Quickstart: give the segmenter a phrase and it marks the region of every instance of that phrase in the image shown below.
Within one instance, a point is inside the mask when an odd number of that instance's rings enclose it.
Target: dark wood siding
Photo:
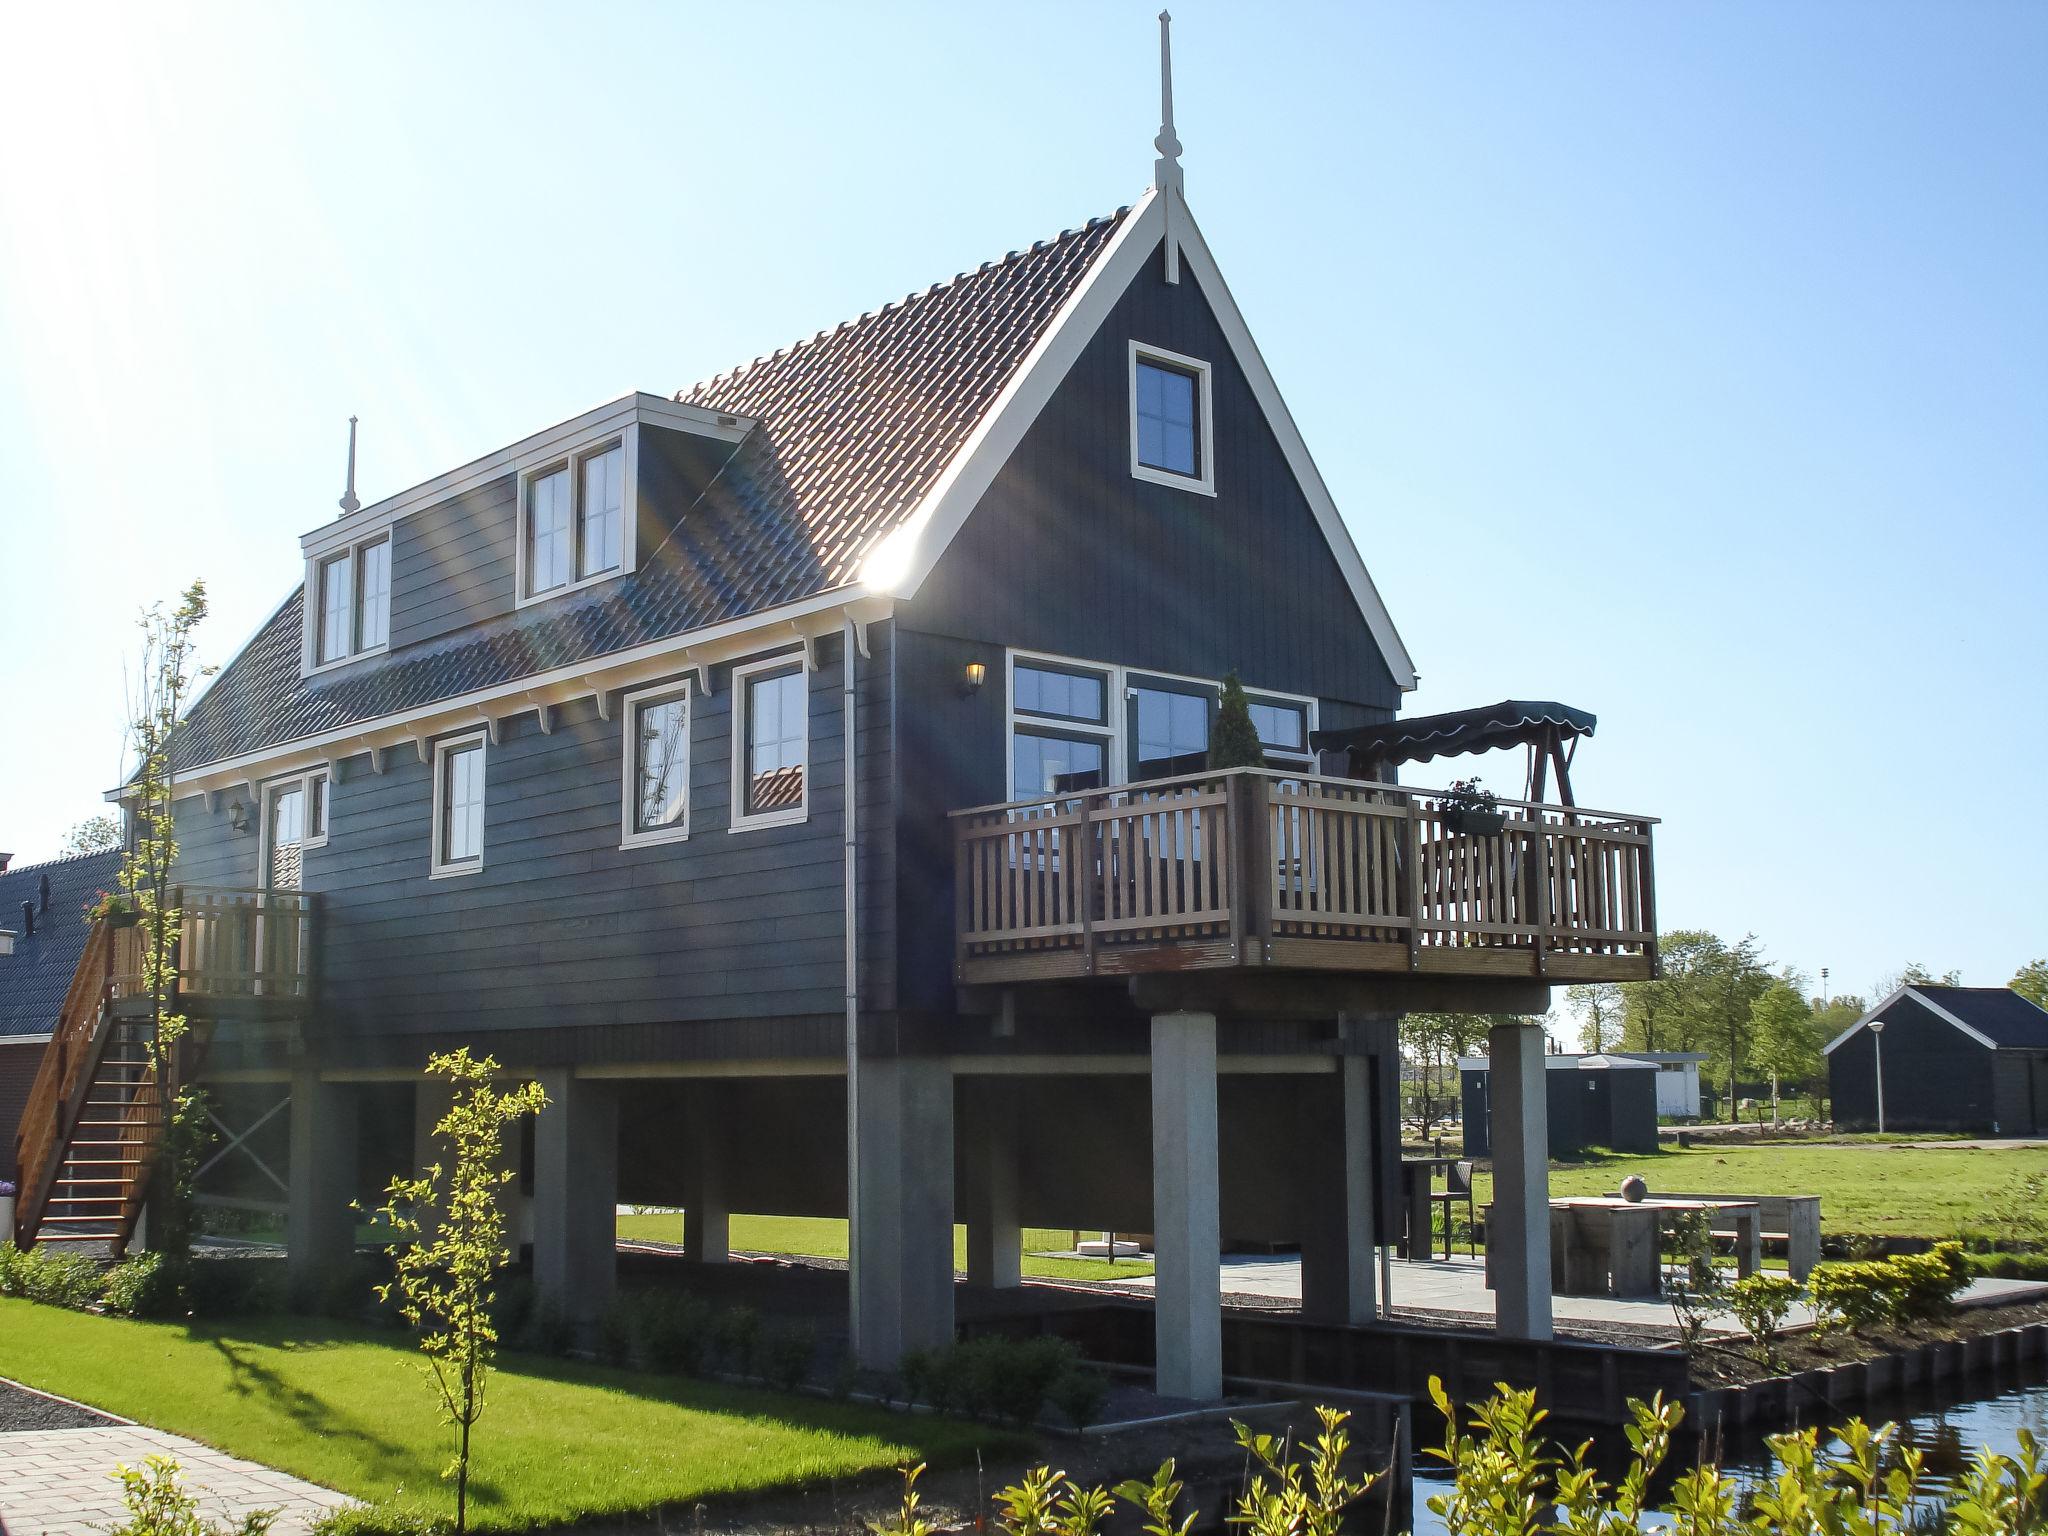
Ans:
[[[897,898],[905,1009],[952,1006],[952,855],[947,810],[1007,799],[1005,646],[1202,678],[1237,670],[1248,685],[1319,697],[1322,724],[1335,728],[1391,718],[1400,693],[1306,501],[1192,273],[1168,286],[1154,257],[1134,280],[913,600],[898,610],[897,669],[902,881]],[[1136,339],[1212,363],[1216,497],[1134,479],[1129,470],[1129,343]],[[970,659],[988,665],[988,683],[972,698],[961,698],[961,672]]]
[[[435,638],[511,611],[514,607],[516,550],[516,481],[510,475],[399,520],[393,529],[390,635],[393,650]]]
[[[838,641],[828,640],[810,682],[810,817],[804,824],[728,834],[732,700],[727,667],[716,668],[716,692],[693,699],[690,839],[651,847],[620,848],[624,712],[616,700],[608,723],[588,699],[562,707],[550,735],[530,713],[502,722],[500,743],[487,747],[484,867],[478,874],[429,879],[430,769],[410,746],[390,750],[381,776],[363,755],[346,760],[333,783],[329,843],[304,855],[304,887],[323,896],[323,1010],[317,1028],[328,1037],[451,1034],[713,1020],[778,1020],[761,1045],[766,1055],[791,1017],[837,1014],[843,1007],[842,681]],[[860,673],[864,1006],[892,1007],[895,966],[893,911],[894,830],[888,725],[890,634],[878,626]],[[180,807],[186,842],[179,874],[194,882],[252,884],[257,838],[220,833],[201,800]]]
[[[47,1047],[47,1041],[0,1039],[0,1177],[12,1181],[18,1178],[16,1143],[21,1113],[25,1107]]]
[[[1144,265],[900,619],[906,628],[1210,678],[1236,669],[1248,684],[1393,709],[1399,693],[1306,501],[1192,273],[1167,285],[1156,256]],[[1213,366],[1216,497],[1136,479],[1130,474],[1128,345],[1135,339],[1204,360]]]
[[[1908,998],[1900,998],[1887,1012],[1882,1044],[1886,1130],[1902,1132],[1935,1131],[1990,1133],[1999,1118],[1993,1083],[1997,1054]],[[1876,1126],[1876,1041],[1866,1028],[1853,1035],[1829,1056],[1829,1082],[1834,1119],[1843,1129],[1870,1130]]]
[[[390,640],[393,650],[432,639],[514,611],[517,603],[517,479],[510,475],[401,519],[394,527]],[[643,564],[660,545],[734,448],[717,439],[645,425],[640,429],[638,553]]]

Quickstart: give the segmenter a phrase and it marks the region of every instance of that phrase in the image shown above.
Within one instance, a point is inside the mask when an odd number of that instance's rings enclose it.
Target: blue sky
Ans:
[[[1176,7],[1177,102],[1191,202],[1425,677],[1412,710],[1555,696],[1601,714],[1576,774],[1584,802],[1659,814],[1661,919],[1762,937],[1771,958],[1860,991],[1914,958],[1991,984],[2048,947],[2048,835],[2036,803],[2048,754],[2048,531],[2048,7],[1965,4]],[[136,608],[203,574],[216,603],[206,648],[224,661],[297,581],[296,536],[334,514],[349,414],[363,417],[362,496],[374,500],[635,386],[663,393],[1136,197],[1148,177],[1157,114],[1154,22],[1147,6],[431,6],[18,7],[8,18],[12,57],[37,61],[0,96],[0,506],[0,849],[45,856],[118,773],[122,678]]]

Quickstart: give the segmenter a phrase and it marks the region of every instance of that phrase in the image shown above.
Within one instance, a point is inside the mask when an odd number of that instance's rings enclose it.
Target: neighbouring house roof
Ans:
[[[1551,1054],[1544,1056],[1547,1070],[1655,1069],[1655,1061],[1638,1055],[1604,1054]],[[1457,1064],[1463,1072],[1490,1072],[1490,1057],[1460,1057]]]
[[[1598,720],[1592,713],[1554,702],[1506,700],[1494,705],[1312,733],[1312,745],[1318,750],[1348,750],[1357,760],[1391,765],[1480,752],[1555,739],[1568,740],[1593,734]]]
[[[633,572],[588,593],[532,607],[336,675],[301,678],[303,589],[294,592],[195,703],[179,736],[177,768],[185,771],[782,606],[853,584],[866,557],[919,508],[1128,218],[1127,208],[920,291],[678,393],[683,403],[752,418],[758,422],[664,544]]]
[[[1823,1048],[1827,1055],[1878,1018],[1888,1018],[1902,1000],[1909,999],[1989,1049],[2048,1050],[2048,1012],[2007,987],[1971,987],[1917,984],[1899,987]]]
[[[1701,1064],[1710,1059],[1706,1053],[1625,1051],[1610,1054],[1632,1060],[1663,1065]]]
[[[83,910],[98,892],[113,889],[118,881],[122,855],[116,850],[12,868],[0,875],[0,926],[17,934],[12,955],[0,955],[0,1037],[49,1034],[53,1029],[90,929]],[[26,932],[21,907],[25,900],[35,908],[32,932]],[[47,907],[42,902],[41,887],[46,876],[50,885]]]

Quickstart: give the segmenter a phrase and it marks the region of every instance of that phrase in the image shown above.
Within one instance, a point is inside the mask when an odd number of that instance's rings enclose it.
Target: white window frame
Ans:
[[[1201,678],[1144,667],[1127,667],[1095,660],[1009,648],[1005,660],[1006,714],[1003,773],[1006,802],[1012,797],[1016,732],[1035,727],[1098,736],[1108,744],[1108,787],[1128,784],[1128,707],[1134,687],[1148,680],[1189,684],[1220,691],[1222,680]],[[1100,727],[1084,722],[1018,712],[1016,701],[1016,669],[1020,664],[1086,671],[1106,676],[1110,688],[1105,707],[1110,718],[1107,726]],[[1246,685],[1245,692],[1250,701],[1303,706],[1309,734],[1318,729],[1319,701],[1313,696]],[[1266,757],[1314,772],[1316,758],[1305,737],[1305,750],[1299,753],[1267,748]]]
[[[811,803],[809,711],[810,663],[804,652],[787,652],[733,666],[730,679],[732,764],[729,833],[806,823]],[[745,812],[747,750],[750,731],[748,681],[760,673],[789,669],[793,665],[804,683],[805,707],[803,713],[804,790],[802,804],[795,809],[749,814]]]
[[[258,792],[259,837],[258,860],[259,885],[267,885],[273,850],[271,846],[271,800],[277,794],[296,787],[301,793],[303,823],[305,812],[311,807],[313,785],[317,780],[322,786],[324,812],[321,831],[317,837],[309,834],[301,837],[301,852],[327,846],[332,822],[332,767],[323,764],[300,772],[264,781]]]
[[[517,497],[515,587],[518,608],[559,598],[624,576],[637,569],[638,521],[637,496],[639,439],[638,422],[631,422],[576,440],[516,468]],[[621,451],[620,561],[615,567],[587,576],[579,576],[583,527],[583,465],[615,447]],[[530,590],[530,488],[535,481],[558,470],[567,470],[569,485],[569,580],[539,593]]]
[[[376,529],[342,547],[326,550],[306,561],[304,609],[305,616],[302,670],[306,677],[325,672],[389,651],[391,597],[396,565],[389,565],[383,600],[385,641],[367,648],[360,643],[363,631],[363,559],[365,551],[378,544],[392,545],[391,529]],[[324,597],[321,580],[325,567],[346,555],[350,584],[347,648],[342,654],[323,660],[320,653],[324,630]]]
[[[444,768],[447,755],[473,745],[481,752],[482,782],[487,802],[489,742],[486,728],[436,739],[433,750],[430,788],[432,811],[431,820],[430,879],[451,878],[481,872],[485,862],[480,830],[478,854],[472,859],[449,861],[442,858],[446,812]]]
[[[1133,340],[1130,344],[1127,387],[1129,456],[1132,477],[1212,497],[1216,496],[1213,418],[1213,371],[1210,362]],[[1194,477],[1140,462],[1139,453],[1138,414],[1138,367],[1144,361],[1194,376],[1197,395],[1198,458],[1200,473]]]
[[[688,841],[693,813],[690,786],[695,719],[694,690],[688,676],[628,692],[622,696],[622,784],[621,849]],[[685,714],[682,747],[683,785],[683,816],[679,826],[643,829],[637,826],[640,790],[637,758],[639,713],[645,706],[680,699]]]

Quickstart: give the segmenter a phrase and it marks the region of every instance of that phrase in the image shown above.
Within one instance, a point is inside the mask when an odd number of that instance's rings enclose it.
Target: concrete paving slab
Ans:
[[[339,1493],[167,1432],[130,1424],[112,1427],[23,1431],[0,1434],[0,1530],[11,1536],[88,1536],[122,1520],[124,1512],[116,1469],[123,1465],[140,1468],[152,1454],[177,1461],[204,1517],[230,1524],[252,1510],[278,1510],[275,1536],[304,1536],[319,1515],[352,1502]]]

